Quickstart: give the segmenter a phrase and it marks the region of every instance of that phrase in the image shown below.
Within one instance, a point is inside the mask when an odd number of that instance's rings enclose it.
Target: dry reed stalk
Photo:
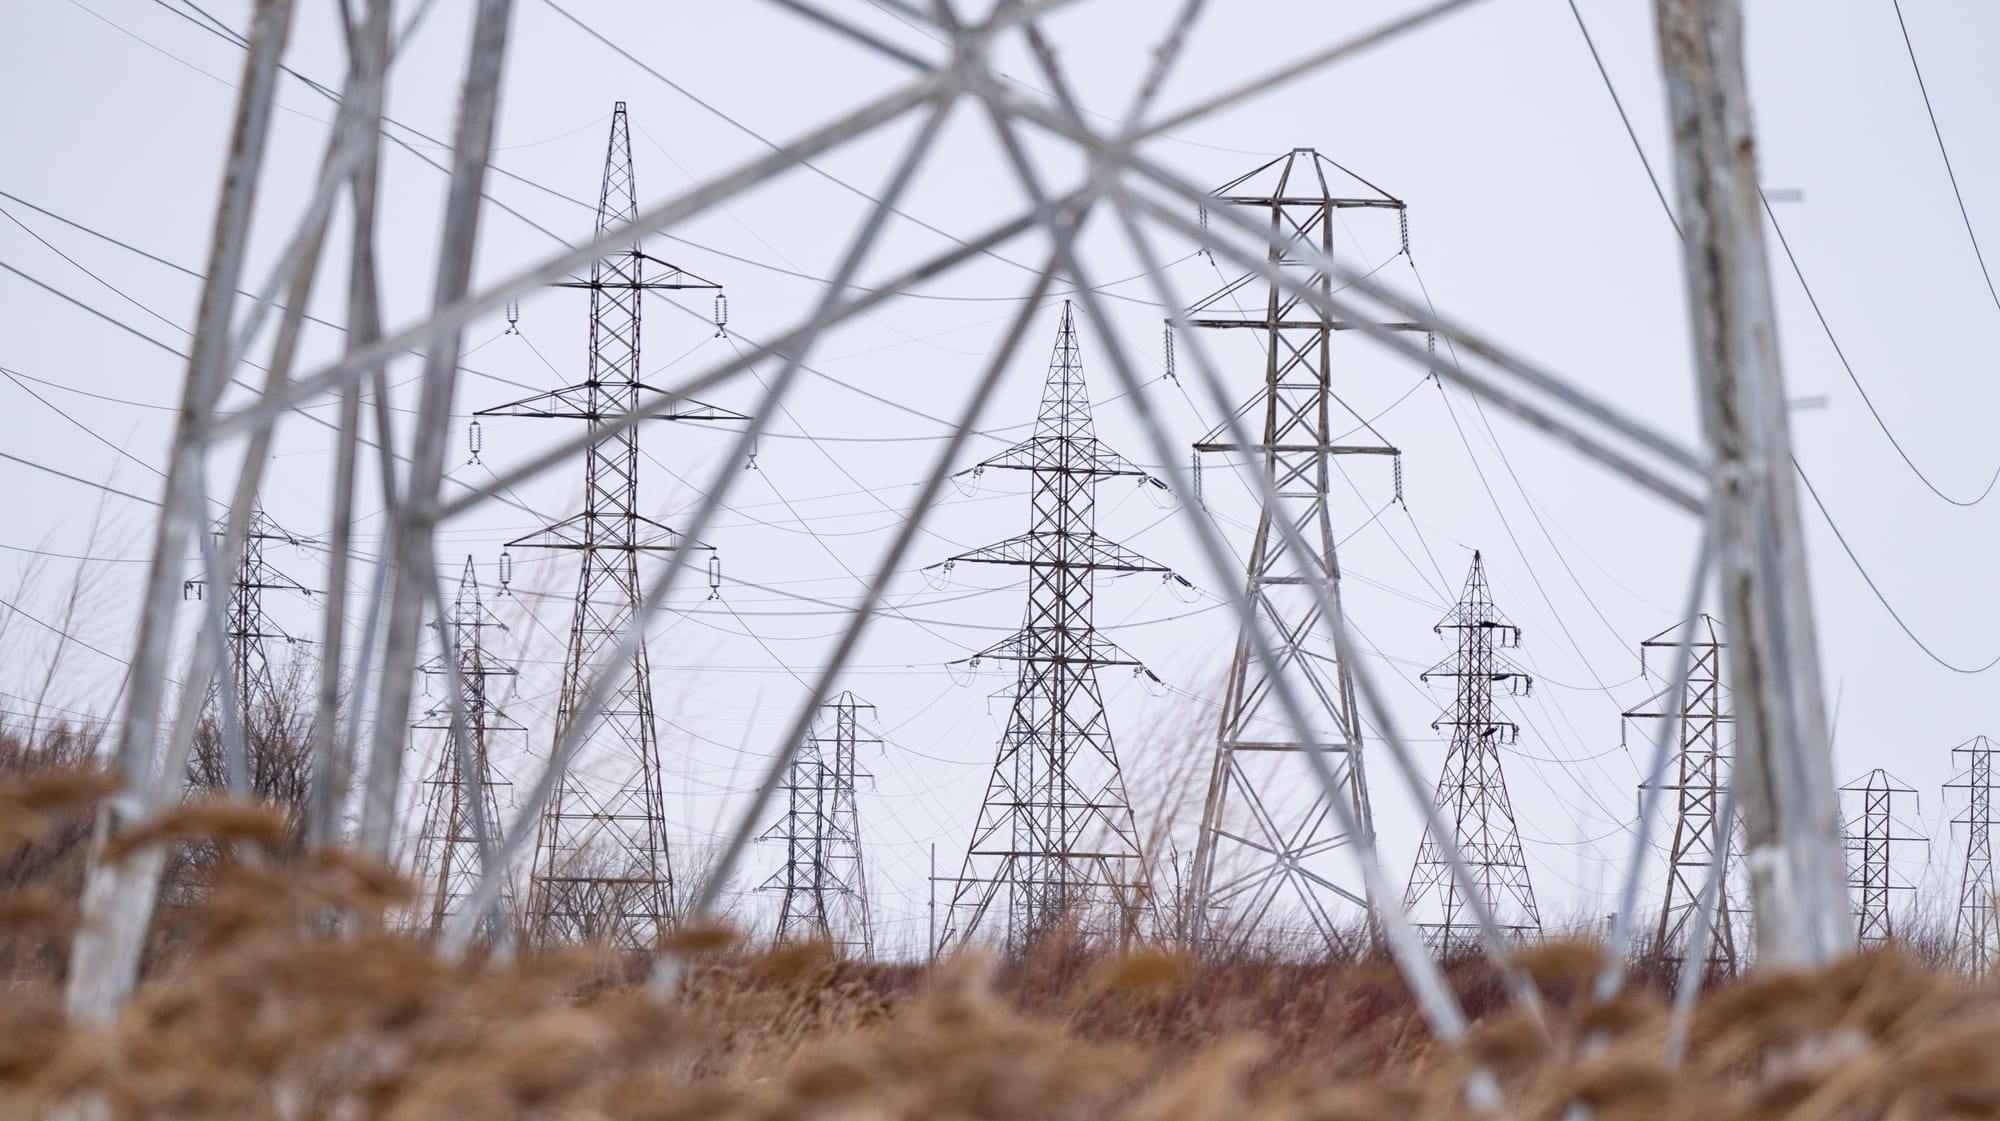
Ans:
[[[722,928],[680,931],[673,946],[689,963],[674,993],[649,992],[644,961],[586,945],[544,950],[512,960],[449,961],[378,923],[314,923],[325,914],[382,915],[408,898],[396,871],[343,850],[248,860],[243,851],[290,846],[294,824],[284,807],[196,800],[150,827],[154,841],[210,852],[197,892],[165,914],[141,984],[121,1020],[106,1031],[74,1031],[60,1017],[60,959],[47,954],[10,957],[16,980],[0,1003],[0,1117],[41,1117],[95,1094],[116,1118],[633,1118],[740,1121],[1104,1119],[1108,1121],[1431,1121],[1472,1117],[1457,1089],[1474,1066],[1495,1074],[1512,1118],[1555,1121],[1580,1102],[1598,1119],[1941,1118],[2000,1114],[2000,1001],[1900,949],[1869,955],[1815,973],[1722,980],[1700,1002],[1686,1064],[1664,1065],[1667,1010],[1660,990],[1640,982],[1606,1006],[1587,999],[1603,947],[1575,941],[1524,948],[1517,961],[1548,999],[1546,1032],[1508,1005],[1494,970],[1476,956],[1454,957],[1446,973],[1475,1022],[1462,1049],[1432,1039],[1391,962],[1368,951],[1316,954],[1244,944],[1196,956],[1145,946],[1130,953],[1060,930],[1015,960],[959,955],[933,967],[841,960],[822,947],[753,948]],[[0,883],[0,939],[24,944],[74,924],[74,879],[46,872]],[[83,817],[105,785],[85,772],[0,773],[0,810],[37,815],[38,839],[65,814]],[[1800,1041],[1832,1031],[1840,1047],[1801,1055]]]

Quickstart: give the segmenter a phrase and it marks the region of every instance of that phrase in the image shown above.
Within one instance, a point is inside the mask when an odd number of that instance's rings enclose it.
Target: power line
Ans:
[[[104,492],[157,508],[162,505],[158,500],[144,497],[53,468],[0,450],[0,457]]]
[[[1938,654],[1914,632],[1887,598],[1873,577],[1859,559],[1846,537],[1839,528],[1802,467],[1794,457],[1793,465],[1812,500],[1848,557],[1875,597],[1907,637],[1935,663],[1955,673],[1970,675],[1982,674],[2000,664],[2000,653],[1978,667],[1961,666],[1945,659]]]
[[[143,332],[120,320],[1,260],[0,267],[41,289],[103,321],[183,360],[189,360],[188,354]]]
[[[1685,236],[1646,153],[1591,36],[1575,0],[1568,0],[1568,5],[1624,127],[1664,213],[1675,230],[1677,237],[1684,240]]]
[[[66,421],[122,457],[136,464],[164,480],[166,475],[151,464],[133,455],[43,397],[5,368],[0,368],[0,375],[4,375],[18,387]]]
[[[1760,189],[1759,199],[1790,265],[1842,367],[1877,425],[1904,463],[1933,494],[1954,506],[1964,508],[1978,505],[1991,495],[2000,481],[2000,465],[1996,467],[1985,487],[1977,497],[1969,500],[1955,498],[1941,490],[1914,461],[1881,415],[1832,331],[1830,324],[1805,276],[1774,211]]]
[[[1956,499],[1940,490],[1911,458],[1879,412],[1838,342],[1767,199],[1760,188],[1759,199],[1790,264],[1843,368],[1878,426],[1902,460],[1933,494],[1955,506],[1969,507],[1984,501],[2000,482],[2000,466],[1994,473],[1978,497],[1970,500]],[[1676,217],[1668,204],[1661,185],[1637,137],[1609,74],[1599,56],[1574,0],[1567,0],[1606,87],[1666,215],[1679,237],[1684,240],[1685,236]],[[1919,68],[1917,76],[1945,164],[1960,211],[1990,293],[1994,293],[1993,281],[1987,271],[1950,163]],[[1899,26],[1903,24],[1899,0],[1891,0],[1896,7]],[[1917,62],[1912,47],[1909,52],[1914,69]],[[1910,43],[1905,26],[1902,30],[1907,48]],[[2000,295],[1994,295],[1996,306],[2000,306]]]
[[[1957,180],[1910,36],[1900,5],[1900,0],[1892,0],[1892,5],[1922,96],[1930,124],[1939,149],[1962,220],[1991,299],[2000,309],[2000,294],[1988,269]]]
[[[1759,189],[1760,202],[1772,225],[1802,287],[1841,363],[1878,425],[1906,464],[1933,493],[1956,506],[1965,507],[1983,502],[2000,482],[2000,468],[1996,468],[1994,476],[1978,498],[1968,501],[1954,499],[1939,490],[1909,457],[1881,417],[1832,334],[1831,329],[1811,290],[1768,201]],[[1957,665],[1941,657],[1910,628],[1886,597],[1852,548],[1795,457],[1793,464],[1818,510],[1853,565],[1876,598],[1909,639],[1933,661],[1952,672],[1964,674],[1983,673],[2000,663],[2000,653],[1982,666],[1974,668]],[[1951,175],[1954,194],[1959,200],[1962,217],[1965,217],[1965,208],[1957,186],[1955,174],[1950,171],[1949,156],[1945,154],[1946,168]],[[1618,98],[1610,77],[1599,64],[1607,91],[1617,103]],[[1892,0],[1908,47],[1909,43],[1907,28],[1903,23],[1899,0]],[[1647,171],[1664,206],[1664,196],[1648,162]],[[1932,109],[1926,88],[1923,94],[1927,110]],[[1582,27],[1581,16],[1572,0],[1571,7]],[[1937,133],[1941,154],[1945,151],[1941,133]],[[1931,112],[1932,128],[1937,131],[1935,113]],[[1918,68],[1919,86],[1923,88],[1922,71]],[[1912,47],[1910,52],[1913,68],[1917,65]],[[1994,290],[1989,274],[1987,280],[1990,293]],[[1968,216],[1966,218],[1968,234],[1972,232]],[[1980,260],[1983,276],[1985,268],[1982,254]],[[1668,207],[1667,216],[1674,221],[1672,211]],[[1681,228],[1675,220],[1677,234]],[[1978,254],[1976,238],[1973,246]],[[1632,142],[1637,147],[1636,134]],[[1641,149],[1640,155],[1643,162],[1644,154]],[[1584,34],[1588,43],[1587,28]],[[1619,110],[1623,117],[1622,103]]]
[[[0,189],[0,199],[6,199],[80,232],[197,280],[206,281],[204,273],[130,243],[91,226],[46,208],[20,196]],[[186,328],[141,303],[83,266],[68,254],[42,238],[12,215],[0,210],[7,217],[74,266],[144,311],[186,334]],[[160,405],[92,393],[66,384],[51,382],[21,374],[32,381],[103,400],[170,412],[178,411],[174,406]],[[460,363],[460,371],[504,384],[526,389],[533,387]],[[304,311],[301,316],[305,321],[345,334],[346,326]],[[469,355],[501,336],[502,332],[466,350]],[[248,298],[257,298],[257,294],[238,287],[234,294]],[[273,303],[274,310],[289,311],[288,305]],[[423,357],[423,351],[411,350],[412,356]],[[414,410],[391,407],[398,412],[408,413]]]
[[[0,607],[3,607],[42,628],[86,649],[130,669],[130,660],[104,650],[59,627],[53,625],[27,612],[3,597],[0,597]]]

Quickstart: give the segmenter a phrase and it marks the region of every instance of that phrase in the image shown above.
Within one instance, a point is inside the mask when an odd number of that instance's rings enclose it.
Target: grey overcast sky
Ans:
[[[1690,442],[1697,437],[1677,243],[1565,0],[1488,0],[1336,67],[1155,141],[1148,151],[1197,183],[1220,184],[1293,147],[1312,146],[1408,203],[1412,259],[1437,307]],[[1508,707],[1523,733],[1505,763],[1543,913],[1552,918],[1602,913],[1629,843],[1642,737],[1618,717],[1659,686],[1642,676],[1636,644],[1673,623],[1693,546],[1692,521],[1357,338],[1341,339],[1337,386],[1403,452],[1404,510],[1386,465],[1356,462],[1334,500],[1350,613],[1428,774],[1443,750],[1428,726],[1446,697],[1416,677],[1448,652],[1432,630],[1482,549],[1500,606],[1523,628],[1536,691]],[[0,444],[10,455],[146,496],[157,494],[195,295],[205,249],[242,52],[205,24],[247,25],[244,0],[5,0],[0,50],[0,263]],[[826,336],[799,396],[734,485],[718,529],[722,597],[691,590],[651,641],[674,839],[685,862],[732,825],[754,776],[938,446],[942,425],[1027,290],[1041,242],[1027,238]],[[1978,498],[2000,461],[2000,386],[1985,339],[2000,320],[1962,224],[1890,0],[1749,2],[1749,63],[1765,185],[1799,193],[1776,210],[1838,347],[1911,462],[1952,498]],[[677,194],[891,87],[894,66],[769,4],[518,0],[490,194],[520,214],[485,211],[476,273],[487,282],[589,233],[612,102],[629,103],[641,200]],[[922,946],[929,849],[948,875],[961,858],[1006,710],[1002,676],[955,682],[945,666],[1019,625],[1021,589],[963,568],[937,587],[918,568],[1027,528],[1022,489],[992,474],[941,508],[843,685],[876,705],[884,738],[860,805],[878,921],[891,947]],[[1975,668],[2000,654],[2000,603],[1985,593],[2000,532],[2000,497],[1958,508],[1929,491],[1877,426],[1774,239],[1771,243],[1798,457],[1879,592],[1940,660]],[[19,610],[1,614],[0,705],[9,720],[107,712],[132,640],[151,508],[1,460],[0,593]],[[1100,493],[1098,530],[1183,570],[1201,589],[1187,597],[1145,576],[1100,587],[1097,620],[1171,686],[1154,696],[1120,673],[1104,682],[1142,824],[1186,852],[1233,629],[1219,598],[1235,580],[1205,570],[1176,512],[1112,482]],[[836,181],[879,190],[914,123],[905,121],[648,243],[651,253],[727,285],[730,337],[717,337],[707,294],[647,305],[644,367],[661,378],[689,373],[791,325],[820,291],[866,204]],[[1842,780],[1881,765],[1922,792],[1918,824],[1937,841],[1904,872],[1933,891],[1951,881],[1949,748],[2000,725],[1995,676],[1952,673],[1905,636],[1810,504],[1811,571]],[[471,3],[440,0],[423,21],[390,80],[393,145],[385,153],[386,318],[405,324],[427,308],[444,177],[418,157],[445,161]],[[1903,12],[1974,228],[2000,266],[1999,7],[1951,0],[1903,0]],[[1161,305],[1107,224],[1085,235],[1113,319],[1079,326],[1102,436],[1135,460],[1152,463],[1134,410],[1149,410],[1185,448],[1218,418],[1161,374]],[[1177,105],[1414,6],[1286,0],[1212,2],[1162,102]],[[469,330],[455,441],[473,410],[579,379],[585,348],[583,298],[559,289],[523,301],[518,335],[493,316]],[[545,753],[574,570],[520,551],[503,650],[525,670],[509,710],[533,731],[498,754],[517,780]],[[1118,114],[1173,6],[1153,0],[1090,0],[1050,21],[1082,101]],[[963,236],[1022,205],[988,125],[961,105],[904,209]],[[333,106],[285,77],[250,275],[267,274],[311,187]],[[1648,3],[1579,0],[1651,165],[1674,187]],[[501,543],[573,508],[580,480],[565,468],[446,527],[445,561],[474,557],[490,597]],[[330,431],[298,418],[281,427],[265,495],[272,517],[301,535],[326,526]],[[686,514],[725,449],[724,436],[664,424],[646,434],[645,499],[664,521]],[[1041,312],[967,464],[1019,437],[1032,420],[1058,312]],[[1370,767],[1389,874],[1400,882],[1419,841],[1415,812],[1378,748]],[[1393,215],[1355,212],[1336,250],[1416,292]],[[482,456],[453,475],[474,484],[568,432],[553,422],[488,422]],[[343,65],[330,2],[302,3],[288,65],[331,85]],[[1184,240],[1163,241],[1170,281],[1190,300],[1232,280]],[[1209,508],[1242,551],[1252,516],[1240,483],[1207,473]],[[946,242],[899,219],[865,275],[879,277]],[[832,5],[912,49],[930,45],[885,8],[842,0]],[[1262,364],[1247,338],[1207,339],[1251,394]],[[1100,356],[1121,339],[1152,380],[1128,398]],[[325,557],[308,546],[272,554],[294,577],[320,587]],[[315,605],[269,605],[295,635],[316,634]],[[43,623],[74,632],[51,691],[41,694],[54,644]],[[312,310],[338,322],[341,284],[328,281]],[[17,274],[63,292],[156,343],[110,325]],[[334,353],[338,333],[312,330],[308,361]],[[767,850],[740,877],[751,888],[776,866]],[[756,391],[745,381],[712,396],[743,407]],[[1058,179],[1077,170],[1052,149],[1036,153]],[[368,518],[360,548],[377,549],[384,520]]]

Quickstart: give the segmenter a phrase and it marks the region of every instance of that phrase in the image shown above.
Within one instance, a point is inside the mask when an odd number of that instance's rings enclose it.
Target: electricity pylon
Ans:
[[[2000,922],[1996,922],[1996,890],[1990,834],[1993,818],[1993,743],[1983,734],[1952,750],[1955,761],[1962,758],[1966,764],[1960,778],[1947,786],[1969,792],[1965,816],[1953,820],[1967,826],[1967,843],[1959,891],[1952,946],[1953,955],[1974,979],[1983,980],[1993,968],[1995,956],[2000,953]]]
[[[809,731],[792,762],[785,784],[779,788],[788,801],[785,813],[762,837],[785,844],[785,864],[760,890],[783,892],[775,939],[778,946],[809,942],[833,946],[849,957],[866,958],[872,950],[872,933],[865,881],[856,798],[857,780],[867,775],[857,765],[861,745],[879,745],[880,739],[862,737],[862,714],[875,708],[845,691],[822,705],[820,725]]]
[[[1863,803],[1858,831],[1850,824],[1843,836],[1848,855],[1848,885],[1854,893],[1857,942],[1864,949],[1881,945],[1893,939],[1895,931],[1891,903],[1892,891],[1913,891],[1915,886],[1897,879],[1892,859],[1896,842],[1923,841],[1924,837],[1896,832],[1903,825],[1897,818],[1894,805],[1897,794],[1914,796],[1916,791],[1902,784],[1882,768],[1875,768],[1862,778],[1839,788],[1842,793],[1859,795]]]
[[[1251,633],[1240,632],[1231,664],[1196,854],[1182,938],[1200,941],[1265,921],[1281,897],[1295,897],[1316,935],[1332,943],[1340,936],[1334,909],[1341,900],[1365,910],[1371,906],[1361,870],[1338,854],[1352,840],[1299,754],[1325,753],[1356,827],[1372,837],[1373,823],[1362,758],[1362,738],[1349,669],[1337,657],[1330,640],[1337,621],[1324,617],[1320,589],[1337,595],[1339,572],[1329,497],[1336,456],[1399,454],[1383,441],[1346,442],[1345,429],[1372,430],[1341,403],[1333,385],[1332,335],[1353,326],[1314,309],[1291,286],[1331,292],[1332,279],[1300,253],[1334,253],[1334,216],[1349,208],[1403,209],[1403,203],[1364,183],[1367,193],[1342,198],[1327,180],[1362,182],[1311,149],[1297,149],[1215,191],[1217,204],[1250,209],[1268,220],[1274,245],[1268,258],[1288,279],[1251,288],[1252,274],[1221,289],[1190,310],[1184,321],[1200,327],[1254,331],[1265,355],[1261,394],[1241,411],[1262,416],[1260,441],[1247,447],[1227,441],[1220,428],[1195,445],[1197,452],[1242,456],[1254,463],[1275,496],[1262,503],[1246,566],[1247,593],[1261,641],[1275,656],[1269,664],[1255,655]],[[1276,679],[1286,680],[1316,726],[1296,727],[1277,703]],[[1245,290],[1263,297],[1248,311],[1236,301]],[[1284,532],[1287,525],[1307,547],[1295,550]]]
[[[1500,747],[1518,740],[1518,725],[1501,717],[1493,704],[1496,685],[1513,695],[1526,695],[1533,680],[1501,651],[1520,644],[1521,632],[1494,607],[1480,554],[1476,552],[1461,598],[1434,630],[1441,635],[1449,630],[1457,647],[1451,656],[1421,676],[1425,683],[1437,677],[1452,682],[1456,693],[1450,709],[1432,728],[1450,730],[1450,741],[1433,802],[1438,820],[1450,828],[1475,891],[1500,928],[1521,937],[1540,936],[1541,922],[1502,769]],[[1453,873],[1443,845],[1427,826],[1402,904],[1439,950],[1473,945],[1480,929]]]
[[[291,646],[296,640],[267,615],[262,596],[267,591],[294,593],[310,599],[315,592],[283,573],[266,559],[265,547],[275,541],[296,546],[311,543],[281,530],[258,506],[252,508],[230,588],[224,629],[226,668],[244,728],[250,727],[250,716],[274,700],[275,684],[266,643],[275,639]],[[183,583],[183,598],[202,599],[209,591],[209,580],[198,576]],[[226,539],[226,517],[211,530],[218,556]]]
[[[648,654],[643,642],[629,662],[615,668],[618,680],[541,814],[530,878],[529,924],[531,936],[544,943],[597,938],[628,949],[650,949],[675,916],[674,886],[669,856]],[[642,627],[638,556],[702,547],[640,512],[638,430],[629,427],[608,433],[586,449],[583,511],[507,545],[574,551],[582,562],[555,720],[558,744],[590,685],[591,668],[633,627]],[[715,289],[720,286],[650,256],[636,245],[592,263],[590,278],[557,285],[589,291],[591,343],[584,382],[477,413],[486,416],[572,419],[592,425],[666,397],[640,379],[641,302],[648,290]],[[598,235],[634,220],[637,208],[627,112],[622,100],[614,107],[595,228]],[[688,400],[673,400],[650,415],[658,419],[707,422],[741,419],[737,414]],[[657,280],[645,277],[648,262],[666,270]],[[590,781],[581,781],[576,771],[587,762]]]
[[[507,784],[495,776],[488,747],[495,734],[526,732],[494,703],[487,680],[516,677],[518,670],[489,654],[483,636],[487,628],[507,629],[484,609],[472,558],[467,558],[449,620],[439,620],[440,653],[420,668],[427,680],[451,689],[451,661],[455,661],[459,695],[455,706],[448,695],[412,725],[414,731],[443,732],[438,764],[427,781],[424,812],[415,850],[416,879],[423,892],[413,926],[434,938],[475,889],[484,866],[470,793],[476,790],[488,844],[496,849],[501,840],[497,787]],[[511,893],[503,876],[499,915],[511,911]]]
[[[1672,684],[1647,699],[1656,709],[1640,708],[1620,714],[1627,719],[1665,719],[1675,721],[1678,745],[1665,789],[1676,793],[1674,828],[1669,853],[1666,887],[1655,938],[1658,953],[1676,958],[1693,930],[1706,880],[1711,873],[1726,876],[1731,827],[1720,818],[1721,793],[1727,781],[1728,750],[1723,741],[1723,726],[1732,722],[1722,681],[1720,623],[1704,613],[1694,620],[1688,673],[1678,705],[1665,696]],[[1709,954],[1711,962],[1733,970],[1739,964],[1726,880],[1717,896]],[[1679,650],[1681,627],[1677,625],[1641,643],[1642,672],[1648,650]]]
[[[1133,477],[1144,487],[1161,485],[1095,437],[1071,307],[1065,303],[1035,430],[1030,438],[969,470],[1016,469],[1030,473],[1032,524],[1028,533],[953,557],[945,564],[975,563],[1024,567],[1029,591],[1024,627],[969,660],[1012,662],[1018,667],[1010,714],[938,947],[972,939],[989,922],[986,932],[1016,950],[1064,922],[1096,923],[1110,907],[1120,937],[1130,936],[1144,902],[1141,844],[1100,692],[1099,668],[1140,664],[1093,629],[1093,583],[1098,574],[1169,573],[1165,567],[1095,533],[1095,486],[1106,478]]]

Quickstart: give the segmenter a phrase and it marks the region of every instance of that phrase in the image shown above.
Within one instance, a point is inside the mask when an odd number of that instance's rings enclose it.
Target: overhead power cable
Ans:
[[[145,497],[79,476],[0,450],[0,457],[83,485],[110,494],[154,507],[158,507],[162,504],[155,499]]]
[[[1888,600],[1872,576],[1849,544],[1846,537],[1819,496],[1795,458],[1794,465],[1821,515],[1833,533],[1856,570],[1861,576],[1877,599],[1907,637],[1929,658],[1945,668],[1961,674],[1973,674],[1982,673],[2000,664],[2000,653],[1982,666],[1974,668],[1957,665],[1942,658],[1909,627]],[[1983,501],[1993,493],[1996,482],[2000,482],[2000,468],[1996,468],[1994,479],[1990,480],[1980,497],[1968,502],[1953,499],[1939,491],[1909,458],[1874,408],[1873,403],[1869,398],[1836,342],[1834,348],[1847,372],[1879,426],[1908,465],[1933,493],[1957,506],[1970,506]],[[1760,200],[1767,217],[1771,220],[1780,242],[1792,264],[1795,272],[1826,332],[1830,342],[1833,342],[1833,336],[1824,317],[1820,312],[1818,304],[1805,280],[1804,276],[1778,224],[1767,199],[1763,197],[1760,188]],[[1612,96],[1615,103],[1618,99],[1615,88],[1608,73],[1599,67],[1608,93]],[[1660,192],[1657,178],[1653,176],[1651,165],[1647,163],[1648,177],[1653,178],[1656,194],[1660,194],[1664,204],[1664,195]],[[1581,16],[1572,2],[1572,9],[1582,27]],[[1670,208],[1667,212],[1670,221],[1674,217]],[[1954,193],[1957,192],[1955,174],[1953,180]],[[1925,97],[1927,108],[1930,106],[1927,91]],[[1897,7],[1899,23],[1901,18],[1899,2]],[[1679,231],[1679,226],[1677,220],[1674,227]],[[1939,142],[1942,151],[1942,141],[1940,133]],[[1915,65],[1914,54],[1912,50],[1912,61]],[[1981,262],[1983,272],[1984,264],[1982,255]],[[1637,145],[1636,135],[1632,140]],[[1933,124],[1935,128],[1935,119],[1933,114]],[[1588,41],[1588,34],[1586,29],[1585,34]],[[1968,233],[1970,228],[1968,219]],[[1989,276],[1989,288],[1991,284]],[[1963,215],[1962,201],[1961,210]],[[1921,74],[1919,80],[1921,85]]]
[[[10,371],[0,367],[0,375],[4,375],[19,388],[69,423],[122,457],[138,465],[162,479],[166,478],[165,474],[151,464],[133,455],[123,447],[113,442],[86,424],[71,415],[38,393]]]
[[[1945,493],[1917,466],[1884,420],[1839,344],[1768,201],[1759,189],[1759,199],[1793,270],[1838,359],[1878,427],[1906,465],[1931,492],[1954,506],[1967,507],[1979,504],[1992,494],[2000,480],[1999,465],[1977,498],[1963,501]],[[1575,0],[1567,0],[1604,83],[1666,215],[1678,237],[1684,238],[1681,227],[1667,200],[1659,180],[1638,139],[1609,74],[1597,52]],[[1945,162],[1955,196],[1959,196],[1957,182],[1946,153]],[[1970,237],[1973,231],[1961,196],[1958,203]],[[1940,152],[1945,152],[1942,137],[1937,133]],[[1982,275],[1986,274],[1984,258],[1979,256]],[[1989,274],[1986,279],[1990,294],[1994,287]],[[1902,19],[1898,0],[1892,0],[1897,6],[1899,25]],[[1979,254],[1979,245],[1973,237],[1974,254]],[[1924,95],[1927,111],[1930,107],[1927,90]],[[1934,112],[1931,119],[1934,132],[1937,128]],[[1918,75],[1920,89],[1923,83],[1920,69]],[[1996,306],[2000,306],[2000,296],[1995,296]],[[1911,59],[1914,67],[1916,62],[1912,48]],[[1908,46],[1907,28],[1903,33]]]
[[[1898,24],[1924,103],[1933,134],[1936,140],[1965,229],[1990,297],[1997,308],[2000,308],[2000,291],[1996,291],[1995,284],[1985,261],[1942,134],[1900,5],[1900,0],[1891,0]]]
[[[1846,537],[1840,530],[1803,468],[1794,457],[1793,464],[1808,493],[1848,557],[1875,597],[1907,637],[1928,657],[1942,667],[1958,674],[1971,675],[1981,674],[2000,664],[2000,653],[1980,666],[1959,665],[1942,657],[1915,633],[1888,599],[1856,554]]]
[[[1568,0],[1568,5],[1633,147],[1643,167],[1655,194],[1678,238],[1684,239],[1684,234],[1647,155],[1621,99],[1618,94],[1575,0]]]
[[[23,610],[13,603],[0,597],[0,606],[38,626],[83,648],[126,667],[131,668],[129,660],[98,647],[63,629],[47,622]]]
[[[1968,500],[1956,498],[1940,489],[1914,461],[1885,421],[1831,329],[1829,322],[1804,274],[1774,211],[1760,189],[1759,197],[1765,213],[1823,331],[1839,361],[1875,423],[1908,468],[1937,497],[1956,507],[1974,507],[1991,496],[2000,480],[2000,464],[1996,466],[1984,488],[1977,497]]]
[[[19,277],[50,294],[131,335],[185,361],[190,359],[186,353],[171,345],[161,341],[118,319],[1,260],[0,268]]]

